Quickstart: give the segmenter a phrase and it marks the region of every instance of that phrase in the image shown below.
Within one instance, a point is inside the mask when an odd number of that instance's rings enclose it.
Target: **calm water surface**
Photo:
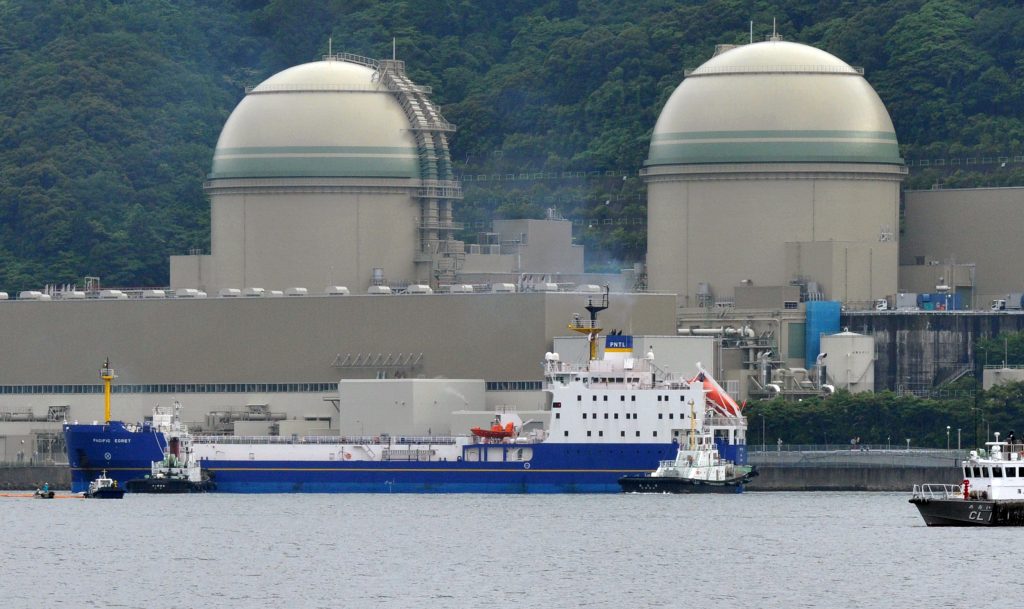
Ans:
[[[1020,574],[999,577],[989,555],[1015,551],[1024,530],[926,528],[905,493],[754,493],[735,496],[606,495],[558,496],[419,495],[253,495],[129,496],[120,501],[0,499],[0,601],[3,607],[333,607],[723,607],[963,607],[987,600],[1020,598]]]

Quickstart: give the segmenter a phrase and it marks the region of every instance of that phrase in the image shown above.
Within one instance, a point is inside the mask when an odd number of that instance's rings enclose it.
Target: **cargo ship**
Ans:
[[[526,425],[514,409],[497,410],[489,427],[478,427],[457,436],[353,436],[283,437],[189,436],[192,454],[219,492],[260,493],[313,492],[439,492],[528,493],[619,492],[618,480],[623,476],[653,471],[662,460],[674,458],[680,444],[689,442],[694,429],[708,428],[722,456],[738,464],[746,463],[746,422],[740,409],[703,370],[691,379],[659,369],[651,352],[639,357],[632,351],[632,337],[614,333],[605,336],[603,354],[598,354],[601,332],[596,313],[608,307],[608,292],[588,299],[589,319],[574,314],[568,328],[588,337],[589,357],[582,365],[564,362],[556,352],[544,356],[544,388],[551,398],[548,428]],[[89,425],[68,424],[64,426],[73,489],[83,490],[101,469],[120,482],[140,477],[178,445],[187,431],[174,413],[161,412],[151,421],[135,427],[109,419],[109,408],[106,422]],[[108,386],[113,373],[109,369],[102,376]]]

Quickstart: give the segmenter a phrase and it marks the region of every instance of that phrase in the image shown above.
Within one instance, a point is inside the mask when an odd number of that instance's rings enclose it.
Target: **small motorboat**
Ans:
[[[34,498],[43,499],[53,499],[55,495],[54,491],[49,489],[48,482],[40,488],[36,490],[33,496]]]
[[[117,482],[106,475],[106,470],[104,470],[101,475],[94,480],[90,481],[88,489],[84,494],[86,498],[109,499],[119,499],[124,497],[125,490],[118,486]]]

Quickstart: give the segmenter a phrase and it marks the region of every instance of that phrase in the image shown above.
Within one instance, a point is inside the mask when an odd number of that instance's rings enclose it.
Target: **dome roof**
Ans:
[[[367,66],[339,60],[326,60],[292,67],[273,76],[250,91],[234,110],[223,127],[215,151],[210,178],[343,177],[380,177],[419,178],[419,169],[416,145],[409,121],[395,96],[374,79],[375,70]]]
[[[809,162],[902,164],[894,128],[882,101],[860,71],[825,51],[801,44],[777,40],[738,46],[717,55],[689,74],[673,93],[660,114],[653,133],[647,165],[721,163]]]

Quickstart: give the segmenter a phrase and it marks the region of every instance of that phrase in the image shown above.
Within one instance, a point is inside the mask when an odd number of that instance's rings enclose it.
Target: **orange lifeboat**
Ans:
[[[483,438],[502,438],[511,437],[514,432],[514,426],[511,421],[506,424],[504,428],[500,424],[495,424],[489,429],[478,427],[470,428],[473,435]]]

